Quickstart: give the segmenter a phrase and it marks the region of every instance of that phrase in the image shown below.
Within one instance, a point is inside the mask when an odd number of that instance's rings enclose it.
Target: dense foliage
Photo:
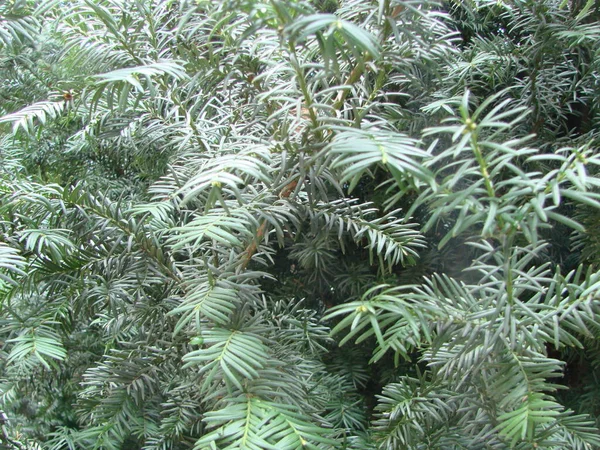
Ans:
[[[0,447],[18,449],[358,449],[600,449],[600,344],[600,11],[595,0],[264,0],[10,0],[0,7]]]

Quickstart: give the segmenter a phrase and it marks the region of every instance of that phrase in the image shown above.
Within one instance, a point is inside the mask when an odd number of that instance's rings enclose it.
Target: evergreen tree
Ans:
[[[88,0],[62,1],[11,0],[0,5],[0,439],[6,449],[198,450],[211,449],[599,449],[600,385],[596,372],[600,364],[600,234],[599,7],[594,0],[266,0]]]

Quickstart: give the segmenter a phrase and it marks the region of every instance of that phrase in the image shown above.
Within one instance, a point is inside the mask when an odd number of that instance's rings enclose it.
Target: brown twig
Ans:
[[[266,219],[262,219],[262,220],[257,230],[255,238],[252,241],[247,247],[244,252],[245,254],[244,261],[242,264],[242,271],[246,268],[250,261],[253,255],[256,253],[258,246],[267,232],[267,227],[268,223]],[[284,187],[281,191],[279,195],[280,198],[288,198],[290,196],[297,186],[298,182],[297,180],[293,180]]]

